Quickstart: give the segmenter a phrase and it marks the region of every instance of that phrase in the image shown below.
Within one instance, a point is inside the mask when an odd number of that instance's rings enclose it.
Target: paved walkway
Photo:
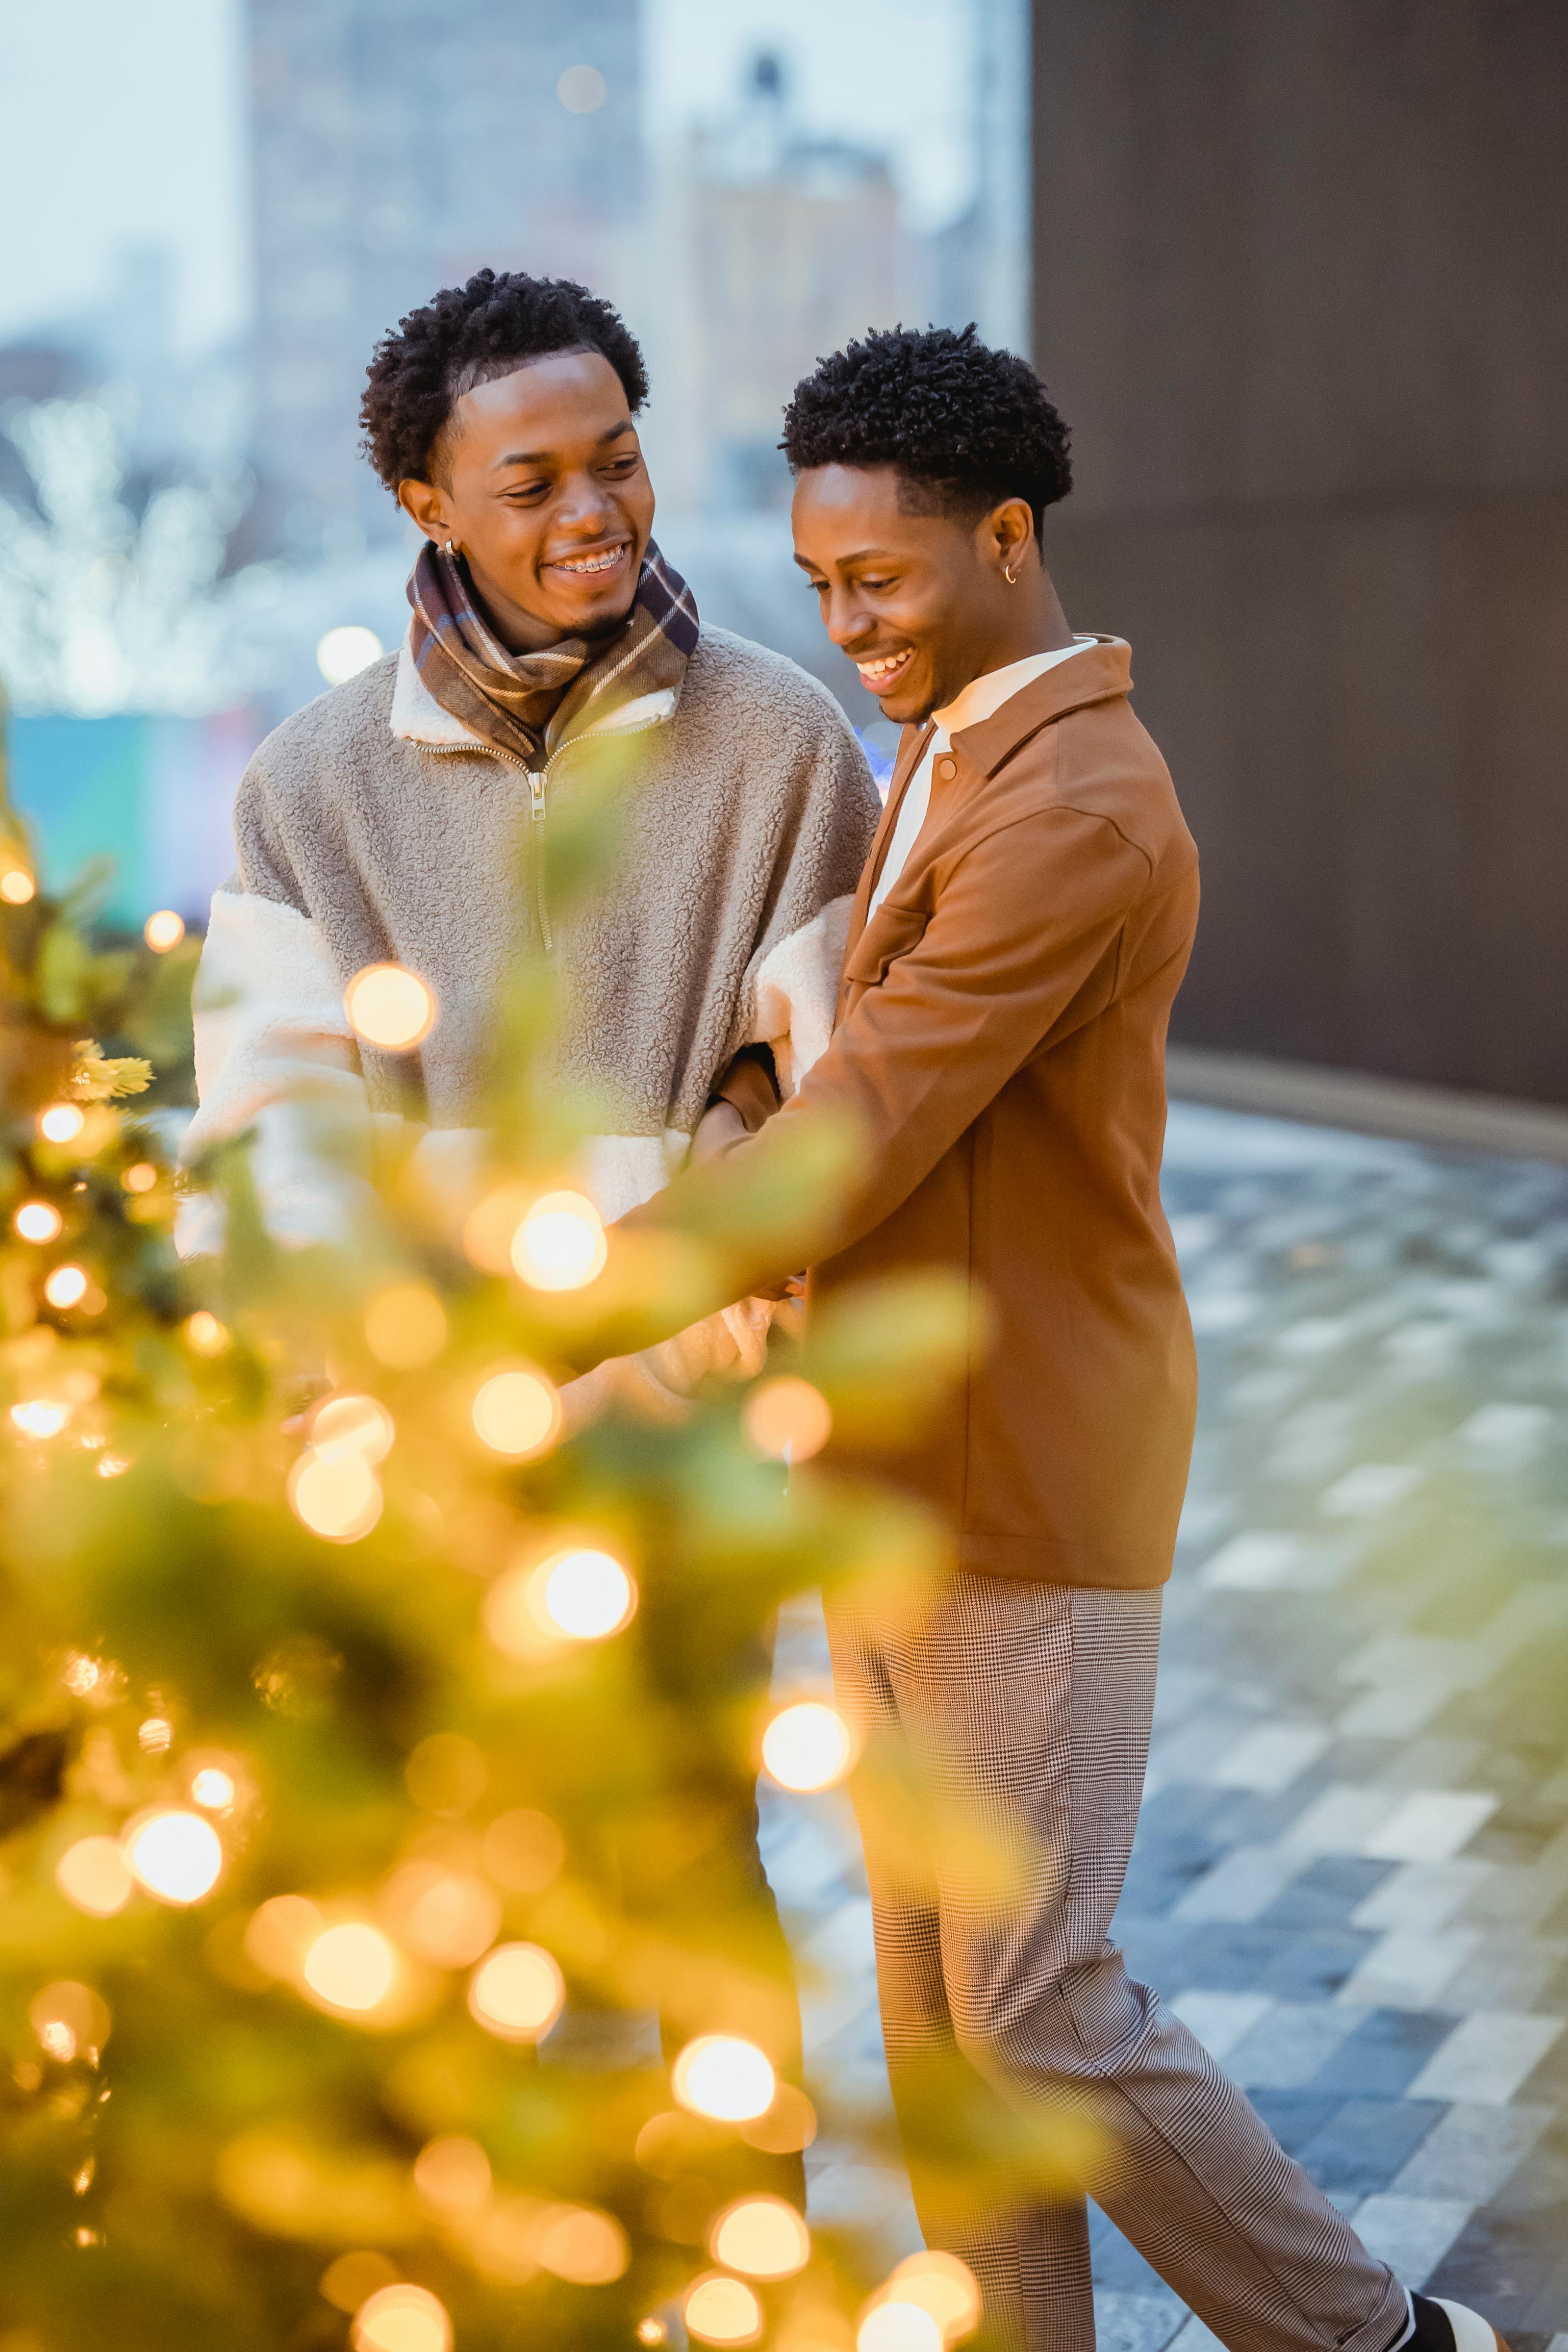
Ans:
[[[1184,1107],[1173,1113],[1165,1190],[1187,1276],[1202,1363],[1200,1434],[1165,1624],[1160,1705],[1140,1835],[1117,1927],[1131,1968],[1158,1987],[1252,2095],[1276,2131],[1406,2282],[1478,2304],[1524,2352],[1568,2352],[1568,1171],[1475,1160]],[[906,2189],[895,2170],[863,2160],[854,2135],[886,2105],[866,1906],[852,1829],[837,1800],[773,1800],[765,1822],[769,1864],[809,1969],[808,2043],[834,2098],[834,2126],[813,2155],[815,2203],[880,2227],[890,2257],[915,2241]],[[1107,2352],[1201,2352],[1211,2338],[1109,2224],[1096,2221],[1100,2336]],[[781,1676],[820,1660],[820,1624],[807,1612],[784,1633]]]

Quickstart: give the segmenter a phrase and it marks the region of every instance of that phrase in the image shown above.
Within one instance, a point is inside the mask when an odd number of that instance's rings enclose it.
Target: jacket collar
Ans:
[[[440,704],[425,684],[411,652],[411,631],[405,632],[398,657],[389,723],[393,736],[431,749],[468,751],[490,756],[490,747]],[[621,705],[603,719],[582,730],[583,735],[629,731],[672,718],[679,699],[679,689],[668,687]]]
[[[1098,635],[1093,644],[1047,670],[1017,691],[988,719],[962,730],[952,739],[953,748],[968,765],[987,779],[995,774],[1012,754],[1041,728],[1078,709],[1126,695],[1131,689],[1131,652],[1126,641]]]

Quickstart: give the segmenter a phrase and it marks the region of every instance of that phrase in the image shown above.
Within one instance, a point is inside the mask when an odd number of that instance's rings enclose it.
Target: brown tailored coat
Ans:
[[[817,1297],[855,1283],[932,1265],[957,1270],[979,1295],[964,1384],[915,1451],[876,1466],[929,1500],[952,1528],[962,1569],[1068,1584],[1148,1588],[1168,1577],[1190,1457],[1195,1402],[1195,1358],[1176,1257],[1158,1192],[1165,1114],[1163,1056],[1168,1014],[1190,956],[1198,904],[1197,858],[1163,761],[1131,709],[1129,647],[1102,638],[1025,687],[987,720],[962,730],[934,764],[929,812],[903,870],[869,923],[866,912],[924,735],[906,730],[883,817],[856,897],[833,1044],[773,1120],[663,1199],[712,1181],[736,1159],[769,1151],[784,1129],[825,1108],[850,1116],[866,1139],[865,1172],[811,1281]]]

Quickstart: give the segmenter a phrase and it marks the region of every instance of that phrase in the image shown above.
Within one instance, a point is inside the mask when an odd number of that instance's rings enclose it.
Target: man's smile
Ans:
[[[861,682],[869,692],[879,695],[886,692],[902,674],[913,657],[914,649],[911,646],[890,653],[867,657],[854,656]]]
[[[632,543],[629,540],[583,552],[548,560],[542,568],[557,572],[574,579],[599,579],[615,572],[629,558]]]

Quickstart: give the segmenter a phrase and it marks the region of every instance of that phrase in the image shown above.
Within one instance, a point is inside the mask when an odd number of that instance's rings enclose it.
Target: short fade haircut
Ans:
[[[1038,537],[1046,508],[1064,499],[1072,488],[1068,430],[1033,369],[1022,358],[981,343],[973,322],[961,331],[942,328],[875,331],[823,360],[796,387],[784,415],[783,449],[793,473],[834,464],[864,469],[890,466],[900,474],[900,502],[908,512],[951,512],[978,519],[1010,496],[1027,501]]]
[[[616,371],[634,415],[647,399],[647,379],[639,347],[614,308],[575,282],[485,268],[459,288],[442,290],[426,306],[413,311],[375,347],[360,412],[364,455],[394,496],[403,478],[429,479],[441,457],[437,446],[458,401],[476,385],[508,375],[531,362],[561,352],[583,351],[599,352]]]

